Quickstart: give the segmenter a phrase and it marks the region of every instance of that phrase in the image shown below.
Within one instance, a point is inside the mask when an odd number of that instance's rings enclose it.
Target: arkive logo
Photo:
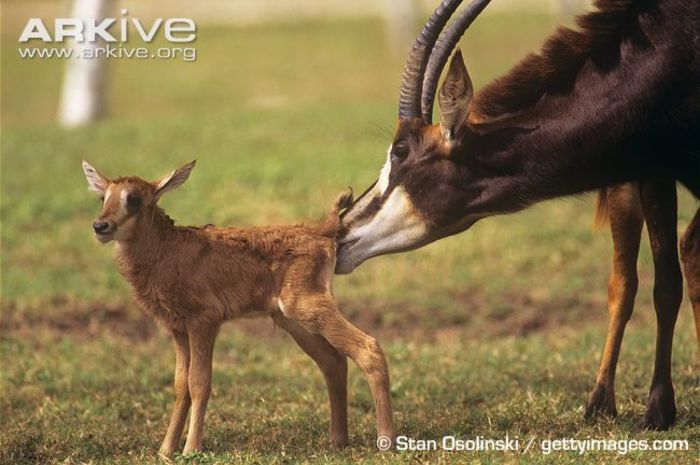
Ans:
[[[151,24],[144,24],[139,18],[127,18],[128,12],[125,8],[121,12],[122,18],[87,19],[73,18],[54,18],[53,36],[41,18],[30,18],[24,28],[18,40],[22,44],[36,39],[46,43],[55,42],[62,42],[66,39],[72,39],[79,43],[96,41],[101,39],[108,43],[126,42],[132,38],[138,38],[150,44],[161,32],[165,40],[172,43],[186,43],[195,41],[196,35],[196,24],[192,18],[155,18]]]

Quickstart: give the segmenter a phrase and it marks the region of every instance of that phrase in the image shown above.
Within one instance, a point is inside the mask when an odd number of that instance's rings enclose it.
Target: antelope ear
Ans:
[[[96,170],[93,166],[88,163],[87,161],[83,160],[82,163],[82,168],[87,180],[88,184],[90,190],[100,195],[104,195],[105,191],[106,191],[110,181]]]
[[[194,160],[189,163],[173,171],[156,183],[156,199],[159,199],[163,194],[180,186],[186,181],[195,165],[196,160]]]
[[[447,75],[440,90],[438,99],[440,112],[440,121],[442,133],[446,140],[453,140],[462,128],[469,114],[474,94],[473,86],[462,57],[461,50],[457,49],[451,61]]]

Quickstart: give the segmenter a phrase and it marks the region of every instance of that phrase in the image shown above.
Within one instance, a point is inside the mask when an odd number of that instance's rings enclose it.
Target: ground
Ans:
[[[53,126],[61,62],[27,62],[17,58],[13,27],[4,27],[3,55],[2,224],[2,368],[0,408],[0,463],[155,463],[173,399],[173,352],[167,335],[138,311],[112,262],[110,247],[99,246],[91,237],[90,224],[99,204],[87,191],[79,163],[83,157],[108,174],[137,175],[155,179],[194,157],[200,161],[187,184],[164,199],[162,205],[179,223],[235,225],[286,223],[323,217],[336,194],[349,184],[361,191],[377,175],[392,131],[401,59],[388,53],[381,24],[370,20],[232,28],[200,27],[196,63],[111,62],[110,118],[90,128],[68,131]],[[336,278],[335,289],[345,315],[383,342],[389,361],[398,432],[416,439],[437,439],[450,434],[464,439],[517,437],[522,441],[565,438],[689,440],[690,452],[588,453],[586,463],[697,463],[700,444],[700,366],[689,304],[683,303],[675,342],[674,369],[679,423],[669,432],[646,432],[639,428],[651,376],[655,331],[652,303],[653,269],[646,241],[642,246],[638,305],[623,346],[617,383],[618,419],[582,420],[587,394],[592,387],[606,329],[606,282],[612,254],[609,233],[591,231],[593,205],[590,195],[545,203],[523,213],[485,220],[464,233],[412,253],[370,260],[351,275]],[[329,417],[325,388],[318,370],[281,330],[262,320],[233,322],[224,327],[216,349],[213,392],[206,424],[204,453],[174,459],[178,463],[402,463],[406,462],[581,463],[576,453],[542,454],[539,446],[525,454],[506,452],[380,452],[376,449],[371,397],[359,371],[350,367],[350,448],[340,452],[331,449],[327,432]],[[505,70],[553,28],[554,18],[534,15],[490,15],[475,25],[461,45],[477,87]],[[687,224],[698,203],[682,192],[679,228]]]

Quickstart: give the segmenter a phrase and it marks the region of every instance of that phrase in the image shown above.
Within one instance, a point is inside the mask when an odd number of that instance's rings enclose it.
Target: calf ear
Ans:
[[[83,160],[82,163],[82,168],[87,180],[88,184],[90,190],[100,195],[104,195],[105,191],[106,191],[110,181],[96,170],[93,166],[88,163],[87,161]]]
[[[171,172],[171,173],[155,183],[156,187],[156,197],[157,199],[165,193],[178,187],[183,184],[188,178],[197,161],[195,159],[189,163]]]
[[[451,61],[447,75],[440,90],[438,99],[440,112],[440,121],[442,133],[446,140],[451,140],[455,138],[464,125],[469,114],[473,98],[473,86],[462,57],[461,51],[458,48]]]

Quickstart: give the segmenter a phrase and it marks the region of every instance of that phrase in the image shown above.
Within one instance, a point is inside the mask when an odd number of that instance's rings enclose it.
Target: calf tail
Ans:
[[[340,193],[334,202],[327,218],[326,221],[319,225],[319,234],[328,237],[335,238],[340,230],[341,225],[339,215],[341,211],[349,207],[353,201],[353,190],[349,187]]]
[[[348,187],[338,195],[335,201],[334,201],[330,215],[331,216],[337,219],[340,212],[345,209],[349,208],[353,201],[353,193],[352,188]]]

